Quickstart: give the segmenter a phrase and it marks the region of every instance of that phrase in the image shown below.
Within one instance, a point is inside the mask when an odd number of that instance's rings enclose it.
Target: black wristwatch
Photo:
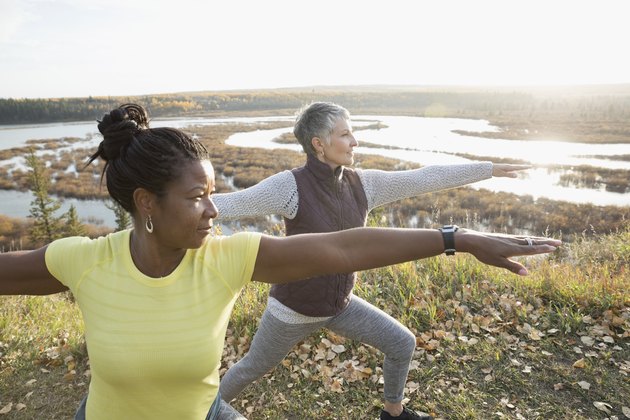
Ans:
[[[446,225],[438,229],[441,231],[443,238],[445,251],[444,251],[446,255],[454,255],[456,251],[455,247],[454,234],[459,228],[457,225]]]

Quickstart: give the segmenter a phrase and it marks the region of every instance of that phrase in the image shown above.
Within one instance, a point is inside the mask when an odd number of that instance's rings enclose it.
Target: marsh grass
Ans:
[[[408,404],[444,419],[518,418],[535,419],[582,419],[607,417],[593,405],[596,401],[611,404],[611,414],[622,418],[622,408],[630,402],[630,279],[628,271],[630,229],[613,234],[581,239],[561,247],[552,257],[525,258],[531,275],[523,278],[479,263],[472,256],[438,257],[360,273],[355,292],[400,320],[416,334],[418,344],[407,382]],[[72,416],[89,383],[89,368],[79,311],[67,294],[50,296],[0,297],[0,410],[12,404],[4,419],[66,419]],[[247,390],[233,404],[251,419],[354,419],[377,418],[381,405],[383,355],[377,350],[322,330],[300,343],[280,365]],[[243,290],[232,315],[223,356],[222,372],[247,351],[267,299],[268,284],[250,284]],[[330,354],[330,343],[343,345],[346,351]],[[319,349],[329,356],[318,358]]]

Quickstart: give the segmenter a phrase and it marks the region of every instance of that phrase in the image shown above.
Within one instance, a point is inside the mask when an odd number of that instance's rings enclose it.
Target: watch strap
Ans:
[[[441,231],[444,243],[444,251],[446,255],[454,255],[456,251],[455,246],[454,234],[458,229],[458,225],[445,225],[438,229]]]

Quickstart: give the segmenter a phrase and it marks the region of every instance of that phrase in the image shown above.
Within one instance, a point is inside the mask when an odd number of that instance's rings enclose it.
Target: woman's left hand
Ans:
[[[535,255],[553,252],[562,244],[561,240],[546,237],[530,236],[520,236],[491,233],[486,233],[460,228],[455,235],[455,241],[457,249],[474,255],[477,259],[485,264],[507,269],[518,275],[524,276],[528,274],[527,269],[520,263],[509,258],[519,256]]]
[[[493,168],[492,177],[506,177],[515,178],[519,175],[515,172],[529,169],[533,166],[529,165],[504,164],[493,164]]]

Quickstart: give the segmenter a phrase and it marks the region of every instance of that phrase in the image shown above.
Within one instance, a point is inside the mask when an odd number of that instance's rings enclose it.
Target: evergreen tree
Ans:
[[[110,201],[110,202],[106,204],[106,207],[113,211],[115,215],[116,229],[114,230],[119,231],[124,230],[131,226],[131,216],[118,202],[114,201]]]
[[[85,228],[79,219],[78,214],[74,205],[71,205],[68,211],[64,215],[65,222],[64,231],[64,236],[81,236],[85,235]]]
[[[60,217],[56,217],[54,214],[61,206],[60,202],[50,197],[48,192],[49,184],[49,180],[44,166],[31,148],[25,159],[30,171],[28,178],[29,182],[29,187],[35,198],[31,203],[30,213],[28,217],[33,219],[33,224],[29,232],[31,240],[38,246],[54,241],[62,236],[62,221]]]

